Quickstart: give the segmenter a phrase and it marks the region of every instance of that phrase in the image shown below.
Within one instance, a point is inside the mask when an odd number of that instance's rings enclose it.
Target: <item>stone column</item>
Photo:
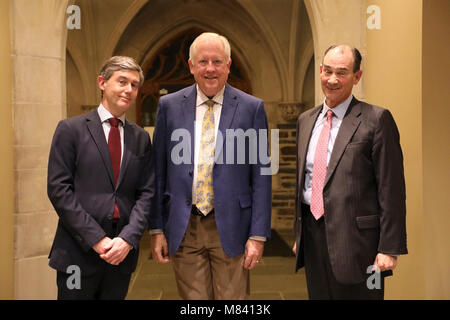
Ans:
[[[305,107],[301,102],[284,102],[278,104],[278,122],[277,127],[279,130],[279,145],[280,149],[279,158],[279,172],[274,178],[273,182],[272,199],[272,221],[274,229],[292,228],[294,216],[296,180],[296,121],[300,113],[304,111]]]
[[[15,0],[11,2],[12,56],[13,81],[12,96],[15,164],[14,169],[15,191],[15,242],[14,246],[15,272],[15,299],[56,299],[56,274],[48,265],[47,258],[56,227],[57,217],[46,194],[47,163],[50,143],[57,122],[65,116],[66,105],[65,82],[65,41],[66,37],[65,16],[67,0]]]
[[[7,299],[13,299],[14,295],[14,274],[13,253],[14,225],[13,211],[14,193],[12,187],[14,183],[13,168],[13,130],[11,100],[11,71],[10,10],[10,6],[9,1],[0,1],[0,68],[2,71],[2,76],[0,79],[0,113],[2,117],[0,129],[0,142],[2,154],[0,161],[0,201],[1,205],[0,218],[0,300]]]
[[[364,70],[366,51],[366,10],[367,8],[365,0],[304,0],[305,5],[307,10],[312,29],[314,44],[315,72],[315,105],[322,104],[324,96],[321,87],[319,73],[319,67],[322,61],[324,52],[331,44],[340,44],[344,43],[357,47],[363,56],[362,69]],[[364,82],[364,75],[360,82],[353,90],[354,95],[359,99],[365,99]]]

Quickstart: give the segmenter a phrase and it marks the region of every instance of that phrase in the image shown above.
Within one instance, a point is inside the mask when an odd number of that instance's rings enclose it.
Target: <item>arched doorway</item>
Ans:
[[[157,53],[152,56],[143,66],[145,81],[139,93],[136,103],[136,123],[147,128],[151,131],[155,124],[158,100],[163,95],[174,92],[193,84],[195,81],[191,73],[188,65],[189,53],[189,47],[196,37],[206,30],[198,28],[191,28],[178,34],[163,44]],[[232,56],[232,61],[230,73],[228,80],[229,84],[241,90],[250,94],[252,93],[251,85],[249,79],[237,57]]]

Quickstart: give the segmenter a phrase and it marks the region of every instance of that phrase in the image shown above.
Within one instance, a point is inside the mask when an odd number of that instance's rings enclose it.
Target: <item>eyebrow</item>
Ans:
[[[335,68],[338,70],[350,70],[346,67],[337,67],[339,68]],[[334,68],[328,65],[325,65],[323,67],[325,68],[332,69]]]
[[[134,83],[138,83],[140,82],[136,80],[132,80],[125,76],[119,76],[119,78],[117,79],[122,80],[122,79],[125,80],[130,81]]]

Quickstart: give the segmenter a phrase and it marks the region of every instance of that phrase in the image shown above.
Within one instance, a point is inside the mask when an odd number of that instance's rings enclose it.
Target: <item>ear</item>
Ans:
[[[230,69],[232,62],[231,58],[228,62],[227,67],[228,65],[228,69]]]
[[[194,66],[190,58],[188,61],[188,64],[190,69],[190,73],[193,74],[194,74],[193,70]]]
[[[362,72],[364,71],[361,70],[359,70],[355,73],[353,83],[354,81],[354,85],[357,85],[360,80],[362,76]]]
[[[99,88],[101,89],[99,90],[105,90],[105,86],[106,80],[102,77],[104,76],[99,75],[101,76],[98,76],[97,80]]]
[[[319,69],[320,71],[320,75],[322,72],[323,66],[324,65],[320,64]]]

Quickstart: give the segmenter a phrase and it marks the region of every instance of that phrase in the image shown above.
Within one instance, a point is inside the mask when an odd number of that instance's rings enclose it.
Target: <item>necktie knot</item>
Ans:
[[[121,122],[120,119],[116,118],[110,118],[109,120],[109,124],[110,123],[112,127],[118,128],[119,122]]]
[[[327,122],[331,122],[332,116],[333,116],[333,112],[332,110],[328,110],[327,113]]]
[[[210,99],[205,102],[209,108],[213,107],[215,103],[212,99]]]

